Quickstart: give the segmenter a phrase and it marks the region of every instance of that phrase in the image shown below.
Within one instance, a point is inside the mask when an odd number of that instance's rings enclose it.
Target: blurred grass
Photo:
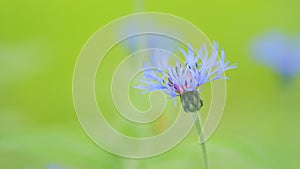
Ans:
[[[98,29],[105,24],[122,16],[130,14],[134,11],[134,1],[40,1],[35,0],[23,1],[14,1],[2,0],[0,8],[0,155],[0,168],[16,169],[25,168],[43,168],[52,164],[68,168],[132,168],[200,168],[201,159],[195,132],[174,149],[162,155],[149,159],[140,160],[124,159],[110,154],[101,149],[90,141],[80,127],[73,108],[72,97],[72,75],[77,56],[81,48],[88,38]],[[217,131],[208,144],[211,168],[245,169],[262,168],[268,169],[299,168],[298,160],[300,153],[298,144],[300,140],[299,130],[300,106],[300,83],[298,77],[293,85],[285,89],[280,86],[279,81],[275,74],[268,69],[257,64],[250,58],[249,49],[249,44],[252,38],[268,30],[277,29],[290,33],[298,33],[300,27],[298,6],[300,2],[291,0],[263,1],[239,1],[235,0],[221,1],[189,1],[169,0],[163,1],[154,0],[145,2],[145,11],[166,12],[187,19],[201,29],[208,37],[219,41],[221,46],[225,48],[229,60],[239,63],[239,68],[228,73],[231,79],[227,84],[227,102],[223,118]],[[103,79],[110,79],[108,75]]]

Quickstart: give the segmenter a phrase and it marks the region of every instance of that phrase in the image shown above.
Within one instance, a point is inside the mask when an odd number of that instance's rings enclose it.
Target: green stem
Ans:
[[[205,139],[202,133],[202,124],[200,114],[199,112],[195,112],[196,114],[195,120],[195,124],[199,138],[201,148],[203,156],[204,165],[204,169],[208,169],[208,159],[206,147],[205,140],[203,139]]]

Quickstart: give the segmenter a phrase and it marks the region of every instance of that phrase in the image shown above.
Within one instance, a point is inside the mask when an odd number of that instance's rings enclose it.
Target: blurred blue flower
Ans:
[[[218,57],[219,51],[217,43],[214,42],[214,46],[210,56],[206,45],[203,45],[196,54],[189,44],[187,52],[181,48],[181,52],[184,56],[185,60],[185,64],[180,63],[176,59],[176,66],[169,66],[169,53],[163,50],[157,50],[150,58],[150,62],[143,65],[143,76],[141,79],[141,83],[144,85],[134,86],[145,91],[143,93],[159,90],[163,92],[173,98],[180,96],[182,104],[186,112],[193,112],[199,110],[202,105],[202,102],[200,98],[198,93],[203,84],[210,82],[210,81],[225,78],[227,78],[223,76],[223,72],[230,69],[236,68],[236,65],[232,65],[227,61],[225,61],[225,53],[223,49],[221,51],[221,56],[219,60]],[[185,105],[190,106],[189,101],[190,103],[192,99],[194,107],[190,108],[185,108]]]
[[[269,67],[275,71],[285,79],[293,77],[300,73],[300,37],[289,37],[279,32],[270,32],[254,40],[252,44],[252,51],[254,56],[257,61]]]
[[[60,167],[56,165],[51,164],[53,165],[49,165],[45,168],[48,169],[67,169],[65,168]]]
[[[45,168],[47,169],[61,169],[61,168],[55,165],[50,165]]]
[[[164,49],[172,51],[181,43],[172,38],[160,34],[146,33],[148,34],[143,34],[130,37],[126,39],[124,44],[125,48],[129,50],[130,52],[134,52],[140,49],[149,48],[157,48]],[[155,28],[158,24],[156,20],[146,19],[148,20],[144,20],[142,24],[138,21],[132,22],[127,23],[126,25],[122,26],[119,33],[116,34],[118,34],[126,32],[126,33],[133,34],[137,32],[146,26],[147,27]],[[134,3],[134,12],[144,12],[145,6],[145,1],[143,0],[135,0]],[[163,28],[168,29],[165,25]]]
[[[151,48],[158,48],[172,51],[178,47],[181,43],[170,37],[160,34],[149,33],[145,33],[143,34],[136,35],[128,38],[124,41],[124,47],[130,51],[130,52],[134,52],[140,49]],[[120,33],[134,34],[143,28],[144,25],[141,25],[141,23],[131,22],[133,23],[129,23],[123,27],[122,28]],[[147,23],[148,26],[153,27],[153,28],[157,26],[154,21],[148,20]]]

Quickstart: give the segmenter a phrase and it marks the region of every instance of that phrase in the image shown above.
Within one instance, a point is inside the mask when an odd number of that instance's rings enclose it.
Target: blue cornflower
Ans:
[[[144,93],[151,92],[157,90],[161,91],[173,98],[180,96],[183,107],[186,112],[194,112],[199,110],[203,104],[201,99],[199,95],[200,89],[202,85],[211,81],[224,78],[223,72],[230,69],[236,68],[236,65],[232,65],[227,61],[225,61],[225,53],[223,49],[221,51],[221,55],[220,59],[218,58],[219,50],[217,43],[214,42],[214,46],[210,55],[210,56],[206,45],[203,45],[196,54],[189,44],[187,52],[181,48],[181,52],[184,56],[185,60],[185,64],[180,63],[176,59],[176,66],[169,66],[169,53],[163,50],[158,50],[150,57],[150,61],[148,63],[144,63],[143,68],[143,76],[140,82],[144,84],[135,87],[144,90],[143,94]]]
[[[49,167],[48,165],[46,169],[62,169],[58,166],[54,165],[49,165]]]
[[[131,52],[135,52],[141,49],[148,48],[157,48],[164,49],[172,51],[181,43],[172,38],[161,34],[149,33],[144,33],[139,35],[129,37],[125,40],[124,47],[128,49]],[[154,20],[148,19],[147,20],[143,20],[144,23],[136,22],[130,22],[123,26],[117,34],[127,33],[134,34],[140,30],[144,30],[142,28],[146,26],[146,27],[155,28],[161,28],[161,25]],[[135,0],[134,3],[134,11],[137,12],[143,12],[146,6],[145,5],[145,1],[143,0]],[[164,29],[168,29],[168,27],[164,27]]]
[[[124,47],[131,52],[135,52],[141,49],[150,48],[157,48],[164,49],[172,51],[180,45],[180,42],[179,42],[172,38],[161,34],[149,33],[145,33],[143,34],[139,34],[135,36],[132,36],[126,39],[123,44]],[[128,24],[123,27],[122,28],[120,33],[127,33],[134,34],[139,31],[144,27],[139,24],[141,23],[131,23],[129,24]],[[156,28],[157,26],[154,21],[148,20],[147,23],[149,27]],[[167,29],[167,28],[168,27],[164,28]]]
[[[278,73],[282,77],[287,77],[283,79],[288,79],[300,73],[300,37],[288,37],[280,32],[270,32],[254,40],[252,44],[252,51],[256,60],[269,67]]]

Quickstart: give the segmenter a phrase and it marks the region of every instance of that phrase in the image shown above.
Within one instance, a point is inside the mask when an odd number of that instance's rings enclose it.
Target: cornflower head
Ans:
[[[157,48],[164,49],[172,51],[177,48],[180,44],[175,40],[166,36],[158,34],[151,33],[148,33],[144,34],[137,34],[139,35],[129,37],[124,41],[123,46],[128,50],[131,52],[135,52],[141,49],[148,48]],[[128,33],[133,34],[137,32],[143,28],[144,27],[139,24],[141,23],[129,23],[131,24],[124,25],[120,31],[122,33]],[[155,23],[153,21],[149,20],[147,22],[147,26],[152,28],[156,28],[157,27]]]
[[[228,79],[222,73],[230,69],[236,68],[236,65],[230,65],[230,61],[225,61],[225,53],[223,49],[219,52],[218,44],[214,41],[214,46],[209,54],[207,47],[205,44],[195,53],[190,44],[188,47],[187,51],[180,49],[185,59],[185,63],[183,64],[176,60],[176,65],[174,66],[169,65],[169,58],[170,54],[166,51],[160,50],[155,51],[151,57],[149,62],[143,64],[143,75],[141,79],[142,85],[136,86],[134,87],[144,90],[143,94],[144,93],[160,90],[176,101],[176,97],[179,96],[183,107],[186,112],[194,112],[199,111],[203,104],[203,103],[199,95],[200,89],[204,84],[214,80],[225,78]],[[220,52],[220,59],[218,57]]]
[[[56,165],[50,165],[45,168],[47,169],[62,169],[62,168]]]
[[[280,32],[270,32],[254,40],[252,44],[252,51],[253,55],[257,61],[270,68],[280,75],[285,81],[295,76],[300,73],[300,38],[295,36],[296,37],[289,37],[284,34]]]

